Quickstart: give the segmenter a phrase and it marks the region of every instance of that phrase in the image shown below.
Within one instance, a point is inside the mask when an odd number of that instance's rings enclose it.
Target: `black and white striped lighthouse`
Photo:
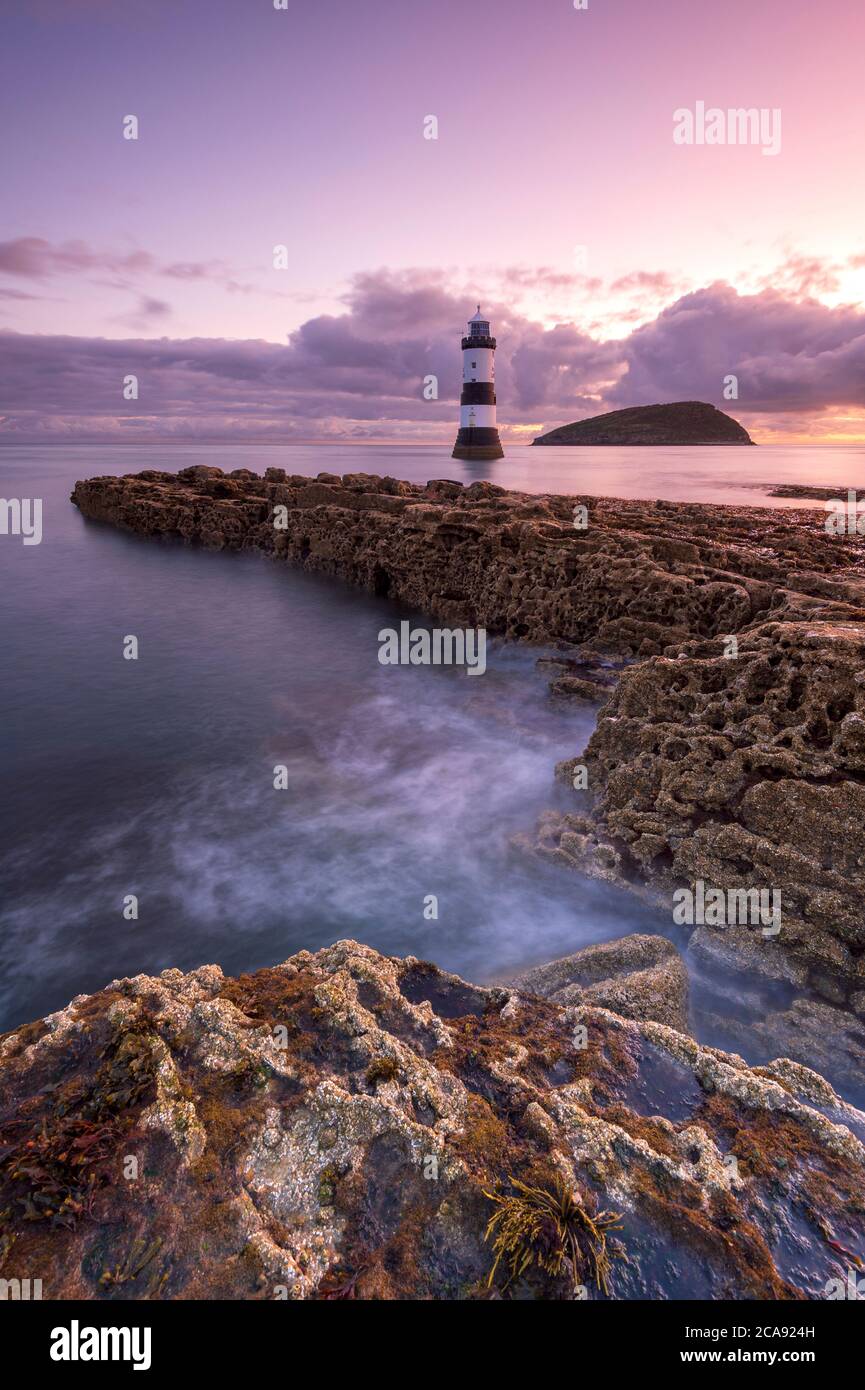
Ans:
[[[461,341],[463,364],[462,388],[460,402],[460,424],[452,457],[469,460],[493,459],[504,457],[496,423],[495,362],[496,339],[490,335],[490,322],[483,318],[478,304],[477,313],[468,321],[466,334]]]

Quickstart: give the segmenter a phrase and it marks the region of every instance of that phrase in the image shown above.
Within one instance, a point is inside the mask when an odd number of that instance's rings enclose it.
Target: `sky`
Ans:
[[[4,0],[0,92],[3,210],[0,226],[0,442],[44,439],[447,439],[456,426],[462,325],[480,300],[496,331],[498,415],[504,438],[514,440],[608,409],[660,400],[705,399],[731,412],[761,441],[865,441],[865,6],[858,0],[731,0],[713,5],[682,0],[478,0],[275,0],[73,0]],[[701,102],[705,109],[765,111],[765,132],[752,143],[731,143],[732,125],[720,125],[724,143],[684,143],[674,137]],[[137,375],[138,400],[123,399],[122,381]],[[424,399],[424,379],[437,377],[438,399]],[[126,117],[137,118],[137,140],[123,138]],[[737,397],[723,395],[733,375]]]

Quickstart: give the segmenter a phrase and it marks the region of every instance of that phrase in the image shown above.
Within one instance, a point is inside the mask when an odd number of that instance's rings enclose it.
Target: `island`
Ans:
[[[576,445],[604,446],[611,445],[639,446],[736,445],[752,445],[754,441],[737,421],[711,404],[698,401],[683,401],[621,409],[560,426],[534,439],[532,444],[553,446]]]

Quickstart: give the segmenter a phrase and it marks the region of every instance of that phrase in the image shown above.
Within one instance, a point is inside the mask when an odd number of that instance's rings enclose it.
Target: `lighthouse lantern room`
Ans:
[[[495,364],[496,339],[490,335],[490,322],[481,315],[479,304],[476,313],[468,322],[466,333],[461,342],[463,365],[462,388],[460,402],[460,424],[452,457],[469,460],[493,459],[504,457],[496,423]]]

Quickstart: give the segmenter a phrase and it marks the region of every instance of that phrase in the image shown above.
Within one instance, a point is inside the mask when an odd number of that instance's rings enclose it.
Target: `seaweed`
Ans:
[[[373,1061],[369,1066],[366,1073],[366,1082],[374,1088],[379,1081],[387,1082],[396,1078],[399,1073],[398,1063],[391,1057],[383,1056]]]
[[[26,1221],[48,1220],[54,1225],[74,1226],[82,1215],[92,1216],[95,1194],[111,1181],[119,1142],[132,1131],[135,1111],[152,1088],[157,1064],[153,1033],[139,1026],[111,1040],[102,1053],[103,1061],[91,1086],[80,1082],[59,1091],[53,1106],[46,1106],[36,1120],[23,1116],[7,1121],[0,1137],[0,1175],[10,1184],[12,1201]]]
[[[593,1217],[558,1174],[550,1187],[529,1186],[514,1178],[510,1179],[515,1194],[484,1193],[498,1208],[489,1219],[485,1240],[493,1239],[495,1260],[488,1277],[488,1287],[492,1288],[499,1265],[504,1261],[510,1271],[502,1292],[534,1266],[556,1279],[568,1274],[575,1295],[581,1287],[585,1267],[590,1264],[597,1286],[607,1295],[610,1258],[606,1246],[606,1232],[621,1229],[620,1214],[604,1210]]]

